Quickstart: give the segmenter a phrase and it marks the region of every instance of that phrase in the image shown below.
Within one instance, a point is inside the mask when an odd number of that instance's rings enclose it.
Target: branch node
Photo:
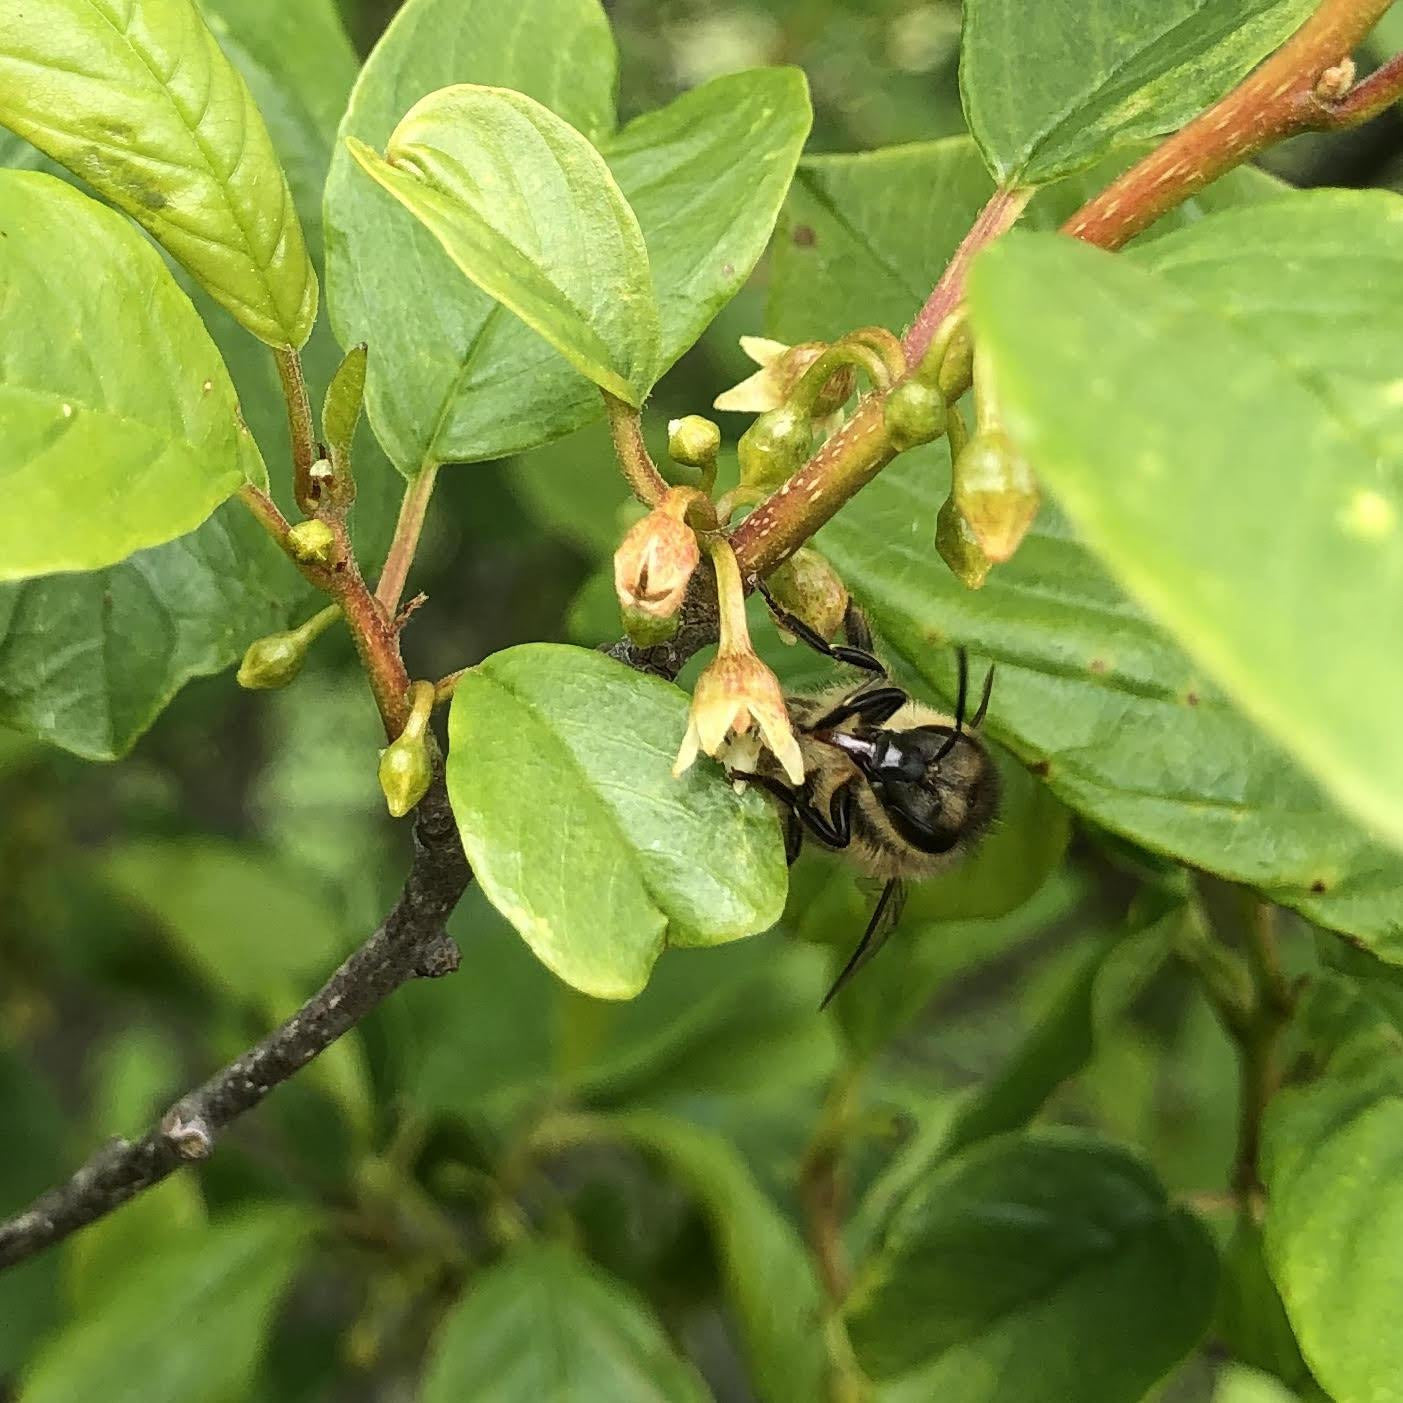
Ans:
[[[186,1115],[178,1104],[169,1110],[161,1122],[160,1129],[162,1135],[170,1146],[182,1159],[193,1162],[208,1158],[213,1152],[214,1136],[207,1120],[201,1115]]]
[[[1346,54],[1342,59],[1324,70],[1319,76],[1314,84],[1313,95],[1320,103],[1331,104],[1338,102],[1345,97],[1354,86],[1357,72],[1356,65],[1352,57]]]
[[[441,934],[424,946],[415,967],[416,974],[423,978],[436,979],[455,973],[461,965],[461,953],[455,941],[445,934]]]

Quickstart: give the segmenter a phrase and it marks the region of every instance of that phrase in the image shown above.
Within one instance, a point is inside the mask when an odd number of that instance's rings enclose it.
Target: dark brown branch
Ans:
[[[382,925],[289,1020],[200,1087],[180,1099],[144,1137],[133,1143],[115,1139],[97,1153],[66,1183],[45,1193],[24,1211],[0,1224],[0,1269],[19,1262],[108,1213],[186,1163],[210,1156],[218,1133],[351,1029],[397,988],[416,977],[435,977],[453,972],[460,961],[457,949],[443,927],[470,879],[441,773],[418,808],[414,830],[414,857],[403,891]]]

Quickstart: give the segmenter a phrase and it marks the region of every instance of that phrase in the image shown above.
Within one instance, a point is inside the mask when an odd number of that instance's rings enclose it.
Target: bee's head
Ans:
[[[949,725],[935,724],[904,730],[869,728],[858,734],[835,732],[828,738],[851,758],[871,787],[891,823],[905,840],[924,853],[948,852],[963,838],[975,836],[987,825],[997,798],[997,776],[987,750],[976,736]]]

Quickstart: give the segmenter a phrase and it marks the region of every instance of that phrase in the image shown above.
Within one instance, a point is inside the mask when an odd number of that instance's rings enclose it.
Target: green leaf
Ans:
[[[618,398],[638,407],[651,387],[658,368],[658,315],[647,251],[637,220],[597,150],[578,132],[531,97],[506,89],[459,85],[430,94],[413,107],[389,138],[384,161],[354,137],[348,143],[358,163],[433,232],[460,270],[489,295],[515,313],[587,377]]]
[[[1403,1344],[1394,1328],[1390,1305],[1403,1289],[1403,1262],[1396,1247],[1403,1232],[1403,1187],[1398,1174],[1399,1143],[1403,1142],[1403,1090],[1397,1031],[1390,1028],[1356,1045],[1363,1055],[1351,1060],[1337,1059],[1318,1083],[1281,1092],[1269,1107],[1264,1136],[1262,1171],[1268,1194],[1265,1238],[1268,1263],[1308,1366],[1324,1388],[1339,1403],[1368,1403],[1396,1398],[1403,1373]]]
[[[267,127],[286,176],[314,265],[320,266],[322,245],[322,201],[337,131],[360,62],[343,26],[334,0],[300,0],[293,6],[282,0],[198,0],[209,28],[246,83]]]
[[[292,198],[268,133],[246,87],[189,0],[38,0],[10,10],[0,43],[0,123],[27,138],[137,220],[249,331],[272,345],[302,345],[315,321],[317,286]]]
[[[960,86],[967,120],[991,170],[1001,185],[1042,184],[1089,164],[1119,145],[1175,130],[1215,100],[1291,34],[1315,8],[1315,0],[1085,0],[1075,5],[1027,5],[1021,0],[965,0]]]
[[[620,1403],[703,1403],[709,1396],[695,1370],[676,1356],[645,1302],[625,1286],[558,1245],[522,1247],[503,1262],[474,1278],[467,1293],[443,1322],[432,1344],[421,1395],[422,1403],[461,1403],[465,1399],[490,1398],[496,1403],[537,1403],[538,1399],[603,1400]]]
[[[825,1396],[826,1356],[822,1331],[823,1305],[809,1255],[795,1228],[763,1193],[734,1148],[720,1136],[669,1116],[642,1112],[614,1117],[598,1123],[657,1158],[705,1212],[721,1263],[728,1300],[739,1321],[754,1387],[761,1403],[810,1403]]]
[[[398,469],[409,477],[435,462],[492,458],[534,442],[534,384],[538,375],[559,365],[559,357],[541,339],[462,278],[432,233],[359,170],[342,140],[333,158],[326,194],[329,311],[342,345],[368,342],[371,348],[366,406],[377,435]],[[342,122],[341,135],[382,150],[403,114],[426,94],[462,81],[514,89],[541,102],[589,138],[611,130],[616,62],[612,36],[598,0],[538,0],[515,8],[489,0],[407,0],[367,60]],[[492,413],[481,419],[474,411],[492,385]],[[598,393],[563,367],[567,377],[596,402]]]
[[[482,0],[409,0],[370,57],[341,131],[381,150],[406,108],[432,90],[463,82],[518,89],[550,108],[601,148],[647,240],[662,322],[661,371],[677,361],[719,307],[745,282],[764,247],[808,128],[810,111],[801,77],[787,70],[761,70],[719,78],[613,135],[614,46],[597,0],[542,0],[516,12]],[[343,345],[368,340],[371,350],[368,409],[377,433],[400,470],[411,476],[427,463],[485,460],[539,446],[586,424],[602,413],[598,392],[534,334],[459,276],[433,237],[363,176],[345,150],[336,159],[328,188],[329,306]],[[404,363],[417,367],[413,378],[399,372]]]
[[[791,344],[810,339],[831,339],[861,325],[876,323],[898,331],[911,321],[995,186],[970,138],[957,137],[853,155],[812,156],[801,161],[777,238],[769,312],[770,334]],[[1213,209],[1274,198],[1289,187],[1254,169],[1244,168],[1229,174],[1162,218],[1142,240],[1150,241],[1168,231],[1194,222]],[[1127,155],[1041,190],[1024,213],[1021,228],[1055,230],[1129,162]]]
[[[129,843],[109,851],[102,863],[103,878],[119,896],[151,912],[177,943],[183,954],[212,985],[249,999],[280,995],[287,984],[299,986],[329,973],[346,950],[345,934],[318,897],[271,861],[240,846],[211,839],[151,840]]]
[[[21,1403],[70,1403],[76,1399],[101,1397],[115,1403],[217,1403],[247,1395],[275,1307],[301,1255],[309,1225],[306,1214],[284,1208],[253,1210],[172,1246],[151,1249],[129,1259],[126,1273],[71,1325],[48,1342],[25,1377],[19,1396]]]
[[[692,345],[749,276],[767,246],[812,121],[806,80],[797,68],[770,68],[725,75],[685,94],[667,106],[637,118],[602,145],[603,152],[645,235],[660,312],[662,355],[658,373],[669,368]]]
[[[1010,237],[978,261],[969,296],[978,335],[995,371],[1009,427],[1092,549],[1228,692],[1343,804],[1403,845],[1403,765],[1392,698],[1403,686],[1403,663],[1377,641],[1403,628],[1403,385],[1402,199],[1390,193],[1315,192],[1211,218],[1123,259],[1062,239]],[[1301,639],[1320,639],[1327,665],[1302,668]],[[1341,317],[1352,327],[1346,345],[1330,333]]]
[[[988,729],[1075,809],[1143,846],[1259,889],[1330,927],[1364,937],[1383,954],[1401,955],[1395,897],[1403,875],[1396,855],[1334,812],[1313,783],[1220,696],[1203,674],[1106,576],[1052,506],[1045,506],[1024,547],[975,596],[956,581],[933,552],[934,512],[948,489],[948,450],[940,445],[903,456],[860,493],[821,535],[820,545],[871,613],[886,648],[913,667],[930,690],[949,698],[953,691],[952,643],[1000,664]],[[859,321],[870,290],[878,317],[899,326],[955,247],[990,188],[967,141],[955,141],[873,156],[817,158],[802,169],[778,251],[770,331],[787,342],[830,336]],[[1040,193],[1026,215],[1032,227],[1054,227],[1081,199],[1078,179]],[[1202,192],[1209,209],[1281,189],[1272,181],[1245,174]],[[883,189],[916,199],[920,239],[889,193],[888,213],[876,196]],[[1182,217],[1201,220],[1205,206],[1192,201]],[[1149,258],[1159,239],[1141,241]]]
[[[231,502],[190,535],[140,554],[106,571],[54,576],[0,588],[0,720],[91,759],[115,759],[126,753],[188,680],[220,671],[239,658],[250,641],[310,614],[309,591],[288,560],[240,505]],[[355,59],[314,2],[289,8],[274,0],[206,0],[211,21],[260,101],[309,230],[319,221],[321,189],[317,169],[327,164],[337,121],[355,74]],[[246,420],[269,463],[289,460],[286,408],[271,356],[181,271],[233,378]],[[361,433],[357,452],[358,500],[353,515],[358,547],[370,558],[387,543],[402,487],[367,430]],[[328,330],[320,324],[302,353],[310,382],[324,384],[341,358]],[[0,163],[26,168],[51,164],[29,144],[0,130]],[[298,56],[316,65],[317,82],[307,91]],[[274,28],[263,27],[266,9],[279,11]]]
[[[755,792],[737,796],[717,768],[699,765],[677,780],[669,772],[686,725],[688,701],[680,690],[591,651],[539,643],[508,649],[467,672],[457,687],[450,717],[449,794],[476,880],[545,964],[573,987],[601,998],[629,998],[640,992],[664,943],[711,946],[765,929],[778,919],[784,902],[785,872],[778,824],[766,801]]]
[[[1171,1205],[1149,1169],[1126,1152],[1080,1132],[1050,1130],[988,1141],[952,1161],[927,1180],[898,1213],[880,1251],[863,1270],[847,1310],[852,1343],[862,1366],[878,1380],[904,1374],[890,1398],[990,1403],[1016,1397],[1023,1403],[1134,1403],[1198,1342],[1212,1315],[1217,1264],[1211,1239],[1191,1213]]]
[[[1011,911],[926,921],[906,916],[873,962],[835,998],[832,1008],[850,1049],[858,1057],[872,1056],[903,1031],[945,986],[958,979],[974,978],[976,969],[1002,959],[1015,944],[1069,917],[1085,894],[1079,883],[1060,871]],[[803,860],[791,876],[788,924],[804,939],[825,940],[834,951],[835,974],[848,957],[871,912],[874,896],[829,859],[834,875],[817,895],[805,890]],[[842,881],[839,891],[856,895],[841,903],[832,900],[831,890]],[[922,888],[915,887],[907,903],[922,897]],[[925,885],[941,885],[939,878]]]
[[[0,363],[0,420],[6,445],[0,471],[7,507],[0,525],[0,580],[105,566],[195,528],[246,480],[266,484],[266,470],[239,415],[233,385],[204,327],[157,254],[123,219],[57,179],[38,172],[0,171],[0,297],[10,305],[5,353]]]

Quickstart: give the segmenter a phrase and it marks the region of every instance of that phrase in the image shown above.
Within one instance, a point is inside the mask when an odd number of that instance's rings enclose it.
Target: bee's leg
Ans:
[[[991,664],[986,675],[983,686],[981,699],[977,708],[969,723],[970,729],[977,730],[981,725],[987,712],[991,697],[995,674],[995,667]]]
[[[846,783],[835,791],[830,802],[830,814],[824,815],[811,801],[806,790],[794,791],[778,781],[759,775],[746,775],[747,782],[756,784],[778,799],[790,812],[791,817],[795,818],[826,846],[837,849],[847,848],[851,840],[852,793],[850,783]]]
[[[850,720],[859,719],[873,726],[884,725],[909,699],[907,693],[899,687],[885,686],[861,690],[845,699],[815,721],[802,727],[806,733],[830,730]]]
[[[775,620],[782,629],[793,634],[822,655],[850,665],[880,677],[886,677],[886,669],[869,648],[831,644],[807,624],[783,608],[763,581],[756,578],[756,587],[764,598]]]
[[[802,823],[792,806],[786,815],[785,828],[785,856],[787,866],[792,867],[800,854],[803,837]]]
[[[850,597],[845,612],[843,628],[845,638],[849,644],[870,654],[875,652],[873,636],[865,612]]]
[[[886,883],[859,943],[819,1006],[821,1012],[865,963],[880,950],[899,917],[904,895],[900,879],[893,879]]]

